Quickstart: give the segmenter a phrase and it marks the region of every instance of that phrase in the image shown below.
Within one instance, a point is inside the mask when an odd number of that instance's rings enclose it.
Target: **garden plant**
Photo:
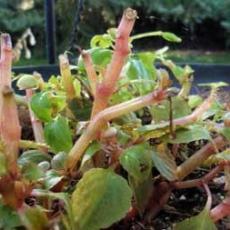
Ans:
[[[67,54],[59,55],[60,76],[52,76],[45,82],[39,74],[13,76],[11,69],[13,54],[10,36],[6,34],[1,34],[0,90],[0,229],[29,229],[33,230],[52,229],[83,230],[114,229],[151,229],[152,223],[180,191],[185,192],[197,188],[207,199],[200,211],[171,222],[170,227],[176,229],[210,230],[217,229],[216,224],[230,214],[230,160],[229,156],[230,120],[229,102],[223,103],[218,102],[218,89],[227,83],[209,83],[210,94],[207,98],[200,95],[190,95],[194,71],[188,66],[181,67],[166,58],[167,46],[154,52],[132,53],[135,40],[156,35],[169,42],[181,42],[181,39],[172,33],[159,31],[130,36],[137,18],[136,10],[128,8],[124,12],[118,27],[109,29],[106,34],[93,36],[89,50],[79,48],[80,56],[76,65],[70,65]],[[209,187],[220,175],[224,177],[223,199],[216,204],[212,202],[212,192]],[[25,96],[13,93],[12,85],[15,81],[17,86]],[[153,64],[160,62],[162,67],[158,68]],[[23,108],[25,113],[19,113]]]

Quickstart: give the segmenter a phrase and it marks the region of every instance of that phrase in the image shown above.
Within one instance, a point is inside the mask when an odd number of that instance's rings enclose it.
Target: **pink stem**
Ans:
[[[29,110],[31,122],[33,130],[35,141],[39,143],[45,143],[44,136],[43,127],[41,121],[38,120],[31,109],[29,105]],[[33,90],[31,89],[26,89],[26,96],[28,103],[28,105],[33,95]]]

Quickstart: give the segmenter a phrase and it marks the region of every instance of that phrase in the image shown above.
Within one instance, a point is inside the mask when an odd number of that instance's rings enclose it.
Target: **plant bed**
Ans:
[[[70,65],[66,54],[59,56],[60,76],[51,76],[46,82],[39,73],[17,75],[13,80],[25,96],[14,94],[12,90],[11,73],[12,49],[9,35],[5,34],[1,35],[0,87],[0,136],[1,140],[0,163],[0,228],[5,229],[23,228],[35,230],[50,229],[85,230],[112,229],[206,229],[204,230],[226,228],[225,218],[230,214],[229,181],[230,169],[229,154],[230,122],[229,101],[218,97],[218,91],[228,84],[223,82],[204,84],[209,88],[199,95],[190,95],[194,72],[190,66],[178,66],[165,57],[166,48],[154,52],[145,52],[137,54],[131,52],[135,40],[149,36],[159,36],[170,42],[178,42],[182,40],[172,33],[160,31],[130,36],[137,16],[136,10],[126,9],[118,28],[108,30],[105,35],[97,35],[92,38],[90,50],[79,50],[81,54],[76,65]],[[156,61],[169,70],[178,83],[178,87],[173,86],[167,70],[153,65]]]

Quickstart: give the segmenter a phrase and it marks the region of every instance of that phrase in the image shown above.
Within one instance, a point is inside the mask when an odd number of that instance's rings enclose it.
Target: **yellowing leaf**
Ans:
[[[116,174],[112,171],[107,169],[96,168],[90,170],[84,174],[83,178],[78,183],[74,192],[72,196],[72,204],[73,212],[75,219],[76,229],[81,230],[97,230],[109,227],[110,226],[124,217],[131,205],[131,201],[132,193],[125,179],[120,176]]]

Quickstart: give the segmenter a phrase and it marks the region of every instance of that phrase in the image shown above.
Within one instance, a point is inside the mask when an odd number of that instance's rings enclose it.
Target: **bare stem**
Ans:
[[[68,59],[66,55],[61,55],[59,56],[60,70],[63,81],[64,88],[66,92],[67,98],[67,100],[72,100],[75,96],[75,92],[73,84],[73,81],[71,73]]]
[[[210,156],[215,153],[216,153],[216,150],[219,149],[223,148],[228,142],[221,136],[217,136],[212,142],[207,144],[198,151],[195,153],[187,160],[179,166],[177,168],[177,175],[179,179],[180,180],[181,180],[188,175],[194,170],[198,167]]]
[[[44,133],[43,128],[41,121],[37,119],[30,107],[29,105],[29,110],[31,122],[33,130],[35,141],[39,143],[45,143],[44,137]],[[28,103],[28,105],[33,95],[33,90],[31,89],[26,89],[26,95]]]
[[[173,187],[176,189],[185,189],[194,187],[198,187],[202,185],[203,184],[207,184],[216,177],[217,174],[223,170],[224,164],[219,164],[208,173],[204,176],[201,178],[191,180],[183,181],[173,182]]]
[[[161,101],[165,98],[166,94],[164,91],[159,90],[151,93],[145,96],[142,96],[126,102],[110,107],[102,111],[95,116],[90,122],[86,130],[82,135],[77,141],[71,150],[68,156],[67,169],[67,170],[71,172],[78,163],[81,158],[83,155],[90,142],[96,138],[98,134],[103,129],[107,122],[115,118],[119,117],[123,115],[142,108],[151,104],[157,103]]]
[[[107,107],[110,96],[112,95],[115,89],[117,81],[119,77],[126,58],[130,52],[129,43],[129,37],[134,25],[137,15],[136,11],[129,8],[124,11],[123,16],[120,23],[118,27],[117,35],[114,52],[110,63],[107,68],[105,73],[104,80],[97,86],[95,95],[95,99],[92,112],[92,118],[98,113]]]
[[[5,149],[4,147],[4,152],[7,157],[9,170],[12,175],[17,176],[18,172],[17,167],[17,159],[19,148],[19,142],[21,135],[21,128],[19,122],[18,112],[15,100],[11,86],[11,78],[12,56],[12,46],[10,36],[7,34],[1,34],[1,48],[0,71],[0,115],[1,113],[0,120],[0,133],[1,139],[4,143]]]
[[[88,78],[92,93],[92,95],[95,95],[96,91],[97,82],[98,78],[96,72],[94,68],[93,63],[91,56],[89,52],[83,50],[82,52],[81,52],[84,63]]]
[[[216,222],[219,220],[223,219],[225,217],[230,215],[230,197],[228,197],[224,199],[220,204],[215,207],[210,211],[210,215],[213,221]]]

